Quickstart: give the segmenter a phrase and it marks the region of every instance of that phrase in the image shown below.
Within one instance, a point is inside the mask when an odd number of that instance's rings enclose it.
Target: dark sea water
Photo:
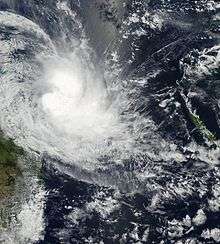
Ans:
[[[27,152],[19,161],[22,174],[15,182],[15,190],[12,196],[0,201],[1,218],[0,229],[0,243],[10,244],[109,243],[135,243],[176,244],[216,243],[220,242],[220,70],[220,5],[219,1],[201,0],[147,0],[0,0],[0,127],[5,134],[13,140]]]

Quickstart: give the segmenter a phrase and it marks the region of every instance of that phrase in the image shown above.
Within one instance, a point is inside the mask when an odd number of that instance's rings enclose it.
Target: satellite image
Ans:
[[[0,0],[0,244],[82,244],[86,243],[103,244],[209,244],[220,243],[220,0],[215,0]]]

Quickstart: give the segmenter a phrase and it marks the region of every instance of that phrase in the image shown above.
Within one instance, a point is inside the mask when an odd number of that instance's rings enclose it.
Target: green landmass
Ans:
[[[21,174],[19,168],[17,164],[19,156],[23,155],[24,153],[23,149],[15,145],[14,141],[12,139],[8,139],[4,137],[2,133],[0,135],[0,200],[13,194],[14,184],[15,186],[15,181],[17,176]]]
[[[207,139],[211,142],[213,142],[217,140],[215,135],[210,131],[207,128],[204,123],[200,118],[199,116],[194,113],[190,113],[190,116],[193,123],[196,127],[206,139]]]
[[[19,155],[23,155],[24,153],[23,149],[17,146],[12,139],[7,139],[0,135],[0,165],[13,166],[15,166]]]

